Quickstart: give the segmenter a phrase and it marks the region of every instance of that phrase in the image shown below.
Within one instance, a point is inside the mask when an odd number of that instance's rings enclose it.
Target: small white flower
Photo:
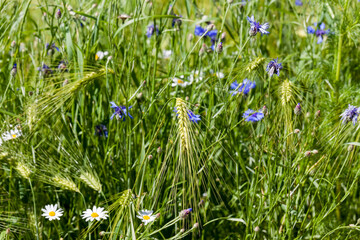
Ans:
[[[3,133],[0,138],[0,145],[1,145],[3,141],[7,141],[13,139],[14,139],[22,135],[22,133],[20,129],[19,130],[19,126],[16,126],[15,128],[9,131]]]
[[[46,205],[45,208],[41,209],[42,212],[45,212],[41,215],[43,216],[51,221],[54,220],[60,220],[60,218],[63,214],[63,210],[57,207],[57,204],[53,205],[52,204],[50,205]]]
[[[181,86],[181,87],[185,87],[191,84],[191,82],[185,81],[184,82],[183,78],[178,78],[174,77],[173,80],[172,87]]]
[[[199,72],[197,69],[196,71],[192,71],[191,75],[189,77],[190,82],[194,82],[192,81],[198,82],[202,80],[203,80],[204,74],[203,72]]]
[[[163,50],[163,58],[165,59],[169,59],[170,58],[172,54],[172,50]]]
[[[146,225],[151,222],[153,222],[156,218],[156,216],[152,216],[153,212],[152,210],[142,210],[137,212],[139,213],[137,214],[140,214],[136,216],[143,221],[142,222]]]
[[[214,73],[214,70],[210,69],[210,73],[214,76],[215,76],[221,79],[224,78],[225,75],[223,74],[225,73],[219,72]]]
[[[106,57],[109,53],[107,51],[103,52],[102,51],[98,51],[95,56],[95,60],[100,60],[104,58],[105,55]]]
[[[108,211],[104,211],[104,208],[93,206],[93,209],[87,209],[87,210],[83,212],[82,218],[86,220],[86,221],[90,221],[92,222],[95,218],[98,222],[99,221],[102,219],[107,219],[107,217],[109,217],[107,213],[108,213]]]

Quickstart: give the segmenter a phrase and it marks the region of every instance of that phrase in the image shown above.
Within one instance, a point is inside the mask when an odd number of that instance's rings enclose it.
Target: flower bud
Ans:
[[[160,154],[162,153],[162,151],[161,147],[158,147],[157,149],[157,153]]]
[[[207,31],[210,31],[214,29],[215,27],[215,25],[213,24],[209,24],[207,27]]]
[[[294,113],[297,115],[300,115],[301,113],[301,106],[299,102],[294,109]]]
[[[180,233],[184,233],[185,231],[185,229],[183,227],[181,230],[180,228]]]
[[[258,226],[257,225],[254,229],[255,232],[259,232],[260,231],[260,227]]]
[[[250,28],[249,33],[250,36],[255,36],[257,33],[258,32],[254,29]]]
[[[192,208],[187,208],[189,209],[185,209],[183,210],[179,213],[180,217],[184,219],[185,218],[192,212]]]
[[[29,96],[31,96],[33,95],[33,91],[29,91],[28,95],[29,93]]]
[[[354,149],[354,145],[352,144],[350,144],[347,149],[349,152],[353,150]]]
[[[154,157],[152,155],[148,155],[148,159],[150,160]]]
[[[62,15],[61,12],[61,11],[59,8],[55,14],[55,17],[58,19],[60,19]]]
[[[200,50],[199,51],[199,55],[200,57],[204,55],[207,49],[207,47],[205,43],[204,43]]]
[[[14,48],[16,47],[16,42],[14,41],[11,42],[11,47]]]
[[[299,129],[295,129],[294,132],[296,134],[300,133],[300,130]]]
[[[16,76],[17,70],[17,64],[14,64],[12,69],[11,70],[11,74],[14,78]]]
[[[117,17],[122,20],[124,24],[125,20],[126,20],[132,17],[126,14],[122,14],[119,16]]]
[[[307,112],[306,114],[306,118],[309,118],[310,116],[310,112]]]
[[[158,212],[155,217],[158,218],[161,216],[160,212],[159,214]]]
[[[104,237],[106,233],[104,232],[106,231],[102,231],[98,234],[102,237],[103,235]]]
[[[198,228],[199,226],[200,225],[196,222],[193,226],[193,228]]]
[[[8,229],[7,227],[6,234],[9,235],[11,231],[9,227]]]
[[[319,118],[321,114],[321,111],[319,109],[317,112],[316,110],[315,117],[315,118]]]
[[[310,157],[311,155],[311,151],[306,151],[305,153],[305,157]]]
[[[137,94],[137,98],[138,100],[142,100],[143,98],[143,93],[141,92]]]
[[[192,33],[188,34],[188,41],[192,41],[194,37]]]
[[[67,80],[66,78],[63,83],[63,86],[67,85],[69,82],[68,78]]]
[[[314,149],[313,151],[312,149],[312,154],[315,154],[313,155],[318,154],[318,150]]]
[[[220,39],[222,41],[224,41],[226,36],[226,32],[223,32]]]
[[[216,50],[219,54],[220,53],[223,51],[223,46],[221,41],[217,46]]]

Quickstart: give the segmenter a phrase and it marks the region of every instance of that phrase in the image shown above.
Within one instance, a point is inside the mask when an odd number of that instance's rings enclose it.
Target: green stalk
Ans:
[[[34,214],[35,218],[36,232],[36,239],[39,240],[39,232],[37,220],[36,207],[35,195],[33,189],[32,184],[30,179],[29,177],[29,182],[32,194],[33,200]]]

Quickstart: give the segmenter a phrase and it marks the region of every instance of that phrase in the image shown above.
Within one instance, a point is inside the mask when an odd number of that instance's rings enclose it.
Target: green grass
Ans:
[[[360,65],[360,3],[355,0],[303,1],[303,6],[297,6],[294,1],[235,1],[213,0],[150,1],[100,0],[95,1],[72,0],[1,0],[0,5],[0,129],[3,140],[0,147],[0,239],[269,239],[360,239],[359,155],[360,137],[359,122],[342,124],[339,116],[349,105],[360,106],[359,87]],[[194,36],[195,25],[206,27],[212,22],[218,31],[216,46],[222,40],[223,52],[212,51],[209,37]],[[86,222],[81,216],[83,211],[95,205],[109,211],[109,218],[100,221]],[[270,23],[269,35],[250,37],[247,16],[253,16],[262,24]],[[246,78],[255,82],[257,86],[247,94],[231,95],[229,86],[236,80],[239,84]],[[40,210],[49,204],[58,204],[65,214],[59,220],[47,221]],[[324,22],[330,31],[318,45],[316,35],[307,33],[307,27],[314,24]],[[110,102],[126,107],[133,119],[127,116],[125,121],[110,118],[113,113]],[[247,109],[261,110],[265,108],[263,120],[256,122],[244,122],[243,114]],[[279,75],[269,76],[265,66],[276,57],[283,65]],[[137,216],[139,210],[153,210],[157,219],[145,226]],[[172,86],[174,78],[194,80],[187,87]],[[98,125],[107,127],[108,137],[95,134]],[[52,75],[37,71],[44,63],[53,69]],[[149,23],[159,30],[148,39],[146,33]],[[189,109],[202,119],[197,123],[191,122],[188,115]],[[180,25],[172,26],[174,13],[182,16]],[[7,132],[21,131],[15,139],[7,140]],[[109,52],[104,58],[96,60],[97,51]],[[66,71],[57,69],[60,61],[66,61]],[[294,114],[294,108],[300,102],[302,109],[300,114]],[[45,48],[46,43],[55,44],[60,50]],[[123,21],[120,14],[127,14],[132,17]],[[171,56],[164,56],[164,50],[171,50]],[[184,217],[183,210],[190,208],[191,212]],[[55,16],[59,8],[62,12],[60,19]],[[16,75],[11,69],[17,64]]]

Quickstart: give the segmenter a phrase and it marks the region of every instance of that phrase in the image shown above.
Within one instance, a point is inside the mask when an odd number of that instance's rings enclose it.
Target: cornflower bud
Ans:
[[[55,14],[55,17],[58,19],[60,19],[62,15],[61,11],[59,8]]]
[[[299,102],[294,109],[294,113],[297,115],[300,115],[301,113],[301,106]]]

